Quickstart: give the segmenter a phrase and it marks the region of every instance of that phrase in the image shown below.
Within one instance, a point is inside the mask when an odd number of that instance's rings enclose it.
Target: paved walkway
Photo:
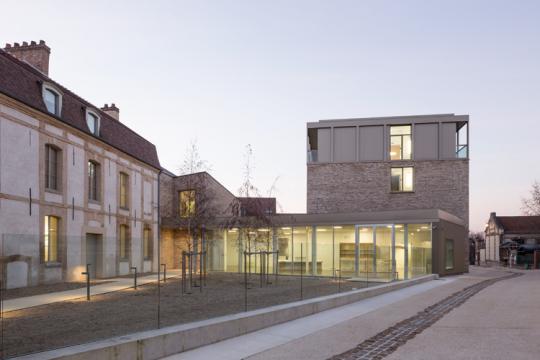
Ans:
[[[457,308],[386,358],[390,360],[405,359],[462,359],[511,360],[540,359],[540,353],[540,270],[524,272],[524,275],[510,280],[501,281],[485,289]]]
[[[400,290],[296,320],[190,351],[168,357],[167,359],[206,359],[217,358],[225,360],[243,359],[326,359],[354,348],[360,343],[383,331],[391,326],[412,316],[426,308],[469,286],[489,278],[507,275],[505,271],[494,269],[471,269],[471,274],[442,279]],[[395,359],[412,358],[402,354]],[[425,358],[433,359],[433,354]]]
[[[82,298],[87,296],[87,289],[84,287],[77,289],[57,292],[4,300],[3,305],[3,311],[4,313],[21,309],[58,302]],[[132,288],[134,284],[133,278],[126,278],[116,278],[106,279],[107,283],[99,285],[100,284],[91,286],[90,291],[91,296]],[[158,281],[157,274],[144,276],[138,277],[137,282],[138,286]],[[180,275],[180,270],[167,270],[167,278],[176,277]]]

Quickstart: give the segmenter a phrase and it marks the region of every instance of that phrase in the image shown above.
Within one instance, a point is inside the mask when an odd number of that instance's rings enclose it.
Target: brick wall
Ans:
[[[307,213],[328,213],[374,211],[413,209],[428,209],[435,208],[444,210],[461,218],[468,223],[469,215],[469,194],[468,187],[469,179],[468,160],[438,160],[434,161],[392,162],[335,163],[329,164],[307,164]],[[390,170],[392,166],[414,166],[414,193],[390,193]]]

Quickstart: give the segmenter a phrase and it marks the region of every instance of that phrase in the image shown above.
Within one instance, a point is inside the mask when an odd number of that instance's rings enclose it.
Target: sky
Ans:
[[[236,194],[242,182],[246,144],[251,144],[253,151],[253,179],[263,195],[275,184],[275,193],[283,212],[304,212],[306,205],[306,123],[323,119],[443,113],[470,114],[470,230],[482,230],[492,210],[501,215],[521,215],[521,199],[527,196],[532,183],[540,178],[539,143],[540,124],[540,1],[436,1],[315,1],[203,1],[47,1],[2,0],[1,44],[44,39],[51,48],[50,77],[97,106],[114,102],[120,109],[120,120],[156,145],[162,166],[177,173],[191,142],[196,141],[203,159],[211,165],[211,173],[225,186]]]

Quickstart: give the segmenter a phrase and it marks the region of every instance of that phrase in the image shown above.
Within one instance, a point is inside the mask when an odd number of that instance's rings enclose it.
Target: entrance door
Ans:
[[[98,249],[99,245],[98,243],[99,239],[99,235],[95,234],[86,234],[86,264],[90,264],[89,271],[90,269],[90,278],[95,279],[100,272],[100,265],[98,254]]]

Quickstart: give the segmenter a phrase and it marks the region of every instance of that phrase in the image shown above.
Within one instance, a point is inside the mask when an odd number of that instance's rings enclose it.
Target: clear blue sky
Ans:
[[[444,113],[469,114],[471,118],[471,167],[470,188],[471,229],[481,230],[491,211],[509,215],[520,214],[520,198],[526,195],[532,182],[540,176],[540,1],[234,1],[42,1],[3,0],[0,41],[9,43],[43,39],[52,47],[50,73],[53,78],[96,105],[115,102],[121,111],[121,120],[155,144],[163,166],[176,172],[181,163],[190,140],[197,138],[203,157],[211,163],[214,176],[235,193],[241,184],[244,146],[250,142],[254,148],[255,182],[263,190],[269,188],[275,177],[279,176],[277,196],[285,212],[305,211],[306,172],[305,161],[305,122],[329,118]]]

